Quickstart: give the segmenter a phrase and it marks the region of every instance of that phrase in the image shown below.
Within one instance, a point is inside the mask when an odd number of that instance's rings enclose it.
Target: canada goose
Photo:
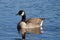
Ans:
[[[26,19],[26,15],[24,10],[20,10],[17,15],[22,16],[22,20],[18,23],[17,28],[18,32],[21,32],[22,36],[22,39],[25,39],[25,35],[27,32],[30,33],[39,34],[43,32],[41,32],[42,30],[42,25],[44,18],[34,18]]]

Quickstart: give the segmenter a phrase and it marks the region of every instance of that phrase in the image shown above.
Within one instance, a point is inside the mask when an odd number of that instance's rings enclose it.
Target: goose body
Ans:
[[[18,32],[22,34],[22,39],[25,39],[25,34],[27,33],[31,33],[38,34],[42,33],[42,28],[43,30],[42,26],[44,18],[34,18],[26,19],[26,16],[24,11],[22,10],[20,10],[17,15],[21,15],[22,16],[22,20],[18,23],[17,28]]]

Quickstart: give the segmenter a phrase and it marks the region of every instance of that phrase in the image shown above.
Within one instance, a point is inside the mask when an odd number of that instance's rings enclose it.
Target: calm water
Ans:
[[[31,18],[35,17],[40,18],[47,18],[44,20],[43,27],[43,32],[44,30],[43,34],[37,34],[39,35],[35,34],[37,35],[33,34],[27,34],[26,36],[26,40],[60,40],[60,0],[0,0],[0,40],[20,40],[21,39],[21,35],[19,35],[16,28],[17,24],[21,19],[21,17],[17,16],[16,15],[20,9],[22,9],[26,11],[27,18]]]

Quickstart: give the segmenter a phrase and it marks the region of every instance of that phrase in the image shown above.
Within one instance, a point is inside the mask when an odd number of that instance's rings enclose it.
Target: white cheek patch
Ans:
[[[22,12],[21,16],[25,15],[24,14],[24,12]]]

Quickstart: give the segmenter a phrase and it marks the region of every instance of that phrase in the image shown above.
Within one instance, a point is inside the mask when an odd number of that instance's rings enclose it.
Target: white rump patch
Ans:
[[[39,29],[43,30],[42,26],[43,22],[43,20],[40,25],[42,27]]]
[[[41,31],[42,34],[43,32],[43,27],[42,29],[43,20],[42,20],[40,25],[41,29],[40,27]]]
[[[42,26],[43,22],[43,21],[42,19],[40,26]]]

